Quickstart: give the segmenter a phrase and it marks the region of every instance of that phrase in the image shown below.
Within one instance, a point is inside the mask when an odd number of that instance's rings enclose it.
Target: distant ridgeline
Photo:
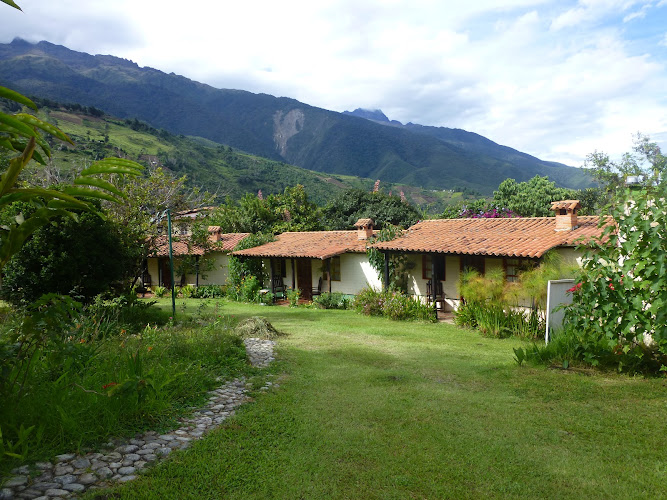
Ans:
[[[245,153],[200,137],[187,137],[156,128],[135,118],[121,119],[109,116],[98,108],[74,103],[59,103],[53,99],[34,97],[42,118],[58,126],[74,140],[75,146],[54,143],[52,169],[60,171],[59,177],[100,158],[117,155],[140,161],[154,167],[162,167],[176,176],[186,175],[190,186],[197,187],[215,194],[218,202],[224,202],[225,198],[240,199],[245,193],[257,193],[260,189],[266,195],[284,192],[285,188],[300,184],[304,186],[310,200],[323,206],[333,197],[347,189],[360,189],[368,192],[372,190],[375,180],[349,176],[322,174],[284,163]],[[460,199],[462,195],[454,192],[431,191],[410,186],[381,183],[381,191],[399,196],[402,191],[408,201],[433,213],[440,213],[453,198]],[[479,192],[466,188],[463,197],[472,198],[479,196]],[[18,111],[9,105],[0,101],[0,107],[10,111]]]
[[[176,135],[195,136],[276,161],[275,168],[285,163],[332,175],[352,175],[433,190],[451,190],[454,186],[472,188],[488,195],[507,177],[525,181],[537,175],[546,175],[560,186],[578,188],[590,186],[590,179],[584,171],[539,159],[493,142],[477,134],[455,129],[390,122],[383,113],[357,111],[347,114],[320,109],[289,98],[281,98],[238,90],[217,89],[174,74],[169,74],[112,56],[90,55],[45,42],[33,44],[17,39],[9,44],[0,44],[0,84],[27,94],[99,109],[124,119],[137,119]]]

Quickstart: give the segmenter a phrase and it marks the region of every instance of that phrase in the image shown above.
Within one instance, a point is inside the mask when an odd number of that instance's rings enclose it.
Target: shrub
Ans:
[[[192,298],[193,296],[194,290],[196,289],[193,285],[187,284],[180,288],[180,293],[183,298]]]
[[[286,292],[286,296],[288,300],[290,307],[296,307],[299,305],[299,301],[301,294],[300,290],[298,289],[288,289]]]
[[[350,300],[343,294],[339,292],[334,292],[330,293],[323,293],[320,295],[313,298],[313,304],[317,307],[323,309],[347,309],[350,304]]]
[[[155,297],[158,298],[162,298],[165,296],[167,292],[167,288],[163,286],[158,285],[153,287],[152,286],[152,291]]]
[[[423,304],[419,299],[397,292],[388,291],[378,292],[370,288],[365,288],[355,297],[354,304],[355,310],[363,314],[375,316],[385,316],[395,320],[412,320],[437,321],[433,308],[427,304]]]
[[[121,282],[131,267],[130,249],[123,245],[116,226],[92,213],[85,212],[78,215],[78,222],[70,218],[65,218],[39,228],[10,261],[3,270],[2,289],[2,297],[15,305],[23,305],[33,302],[44,294],[51,293],[70,296],[82,302],[89,302],[97,295],[110,289],[113,284]]]
[[[225,291],[223,286],[217,285],[212,284],[210,285],[204,285],[194,288],[191,297],[194,298],[198,298],[202,299],[207,298],[220,298],[225,296]]]

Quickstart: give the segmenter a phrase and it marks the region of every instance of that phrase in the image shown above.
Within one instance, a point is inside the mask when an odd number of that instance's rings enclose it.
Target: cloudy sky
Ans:
[[[23,13],[1,6],[0,42],[10,42],[16,35],[31,41],[45,40],[91,54],[110,54],[222,88],[235,88],[289,97],[330,110],[382,109],[390,119],[427,125],[463,128],[538,157],[580,166],[587,154],[599,149],[615,156],[630,149],[635,132],[648,134],[667,150],[667,0],[286,0],[202,1],[148,0],[15,0],[23,9]]]

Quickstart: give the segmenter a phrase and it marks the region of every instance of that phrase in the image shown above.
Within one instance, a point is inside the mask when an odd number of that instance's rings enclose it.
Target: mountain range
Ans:
[[[289,98],[229,89],[217,89],[181,76],[138,65],[134,62],[108,55],[90,55],[43,41],[35,44],[16,39],[8,44],[0,44],[0,84],[28,95],[95,107],[120,118],[136,118],[175,134],[200,137],[256,155],[320,172],[337,175],[351,175],[436,190],[470,188],[489,194],[507,177],[523,182],[537,175],[547,176],[561,186],[575,188],[588,187],[591,181],[585,171],[553,162],[544,161],[464,130],[391,121],[380,111],[358,110],[340,113],[311,106]]]

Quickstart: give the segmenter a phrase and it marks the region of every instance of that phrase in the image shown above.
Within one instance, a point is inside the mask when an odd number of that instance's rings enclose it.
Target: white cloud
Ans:
[[[655,17],[651,10],[667,5],[667,0],[524,0],[457,2],[434,0],[326,0],[315,2],[305,0],[225,2],[202,0],[194,4],[171,0],[92,2],[35,0],[24,6],[25,14],[4,12],[0,20],[0,41],[5,42],[19,34],[33,41],[44,39],[89,53],[109,53],[218,87],[235,88],[290,97],[328,109],[381,108],[390,118],[408,122],[464,128],[542,158],[578,164],[593,149],[626,150],[636,130],[667,138],[667,56],[653,47],[634,48],[627,29],[639,29]]]

